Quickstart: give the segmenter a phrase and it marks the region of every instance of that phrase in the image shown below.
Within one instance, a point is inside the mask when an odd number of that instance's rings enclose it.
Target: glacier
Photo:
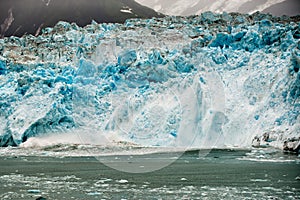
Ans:
[[[200,15],[187,17],[167,16],[163,18],[141,19],[129,19],[124,24],[110,23],[99,24],[94,21],[89,25],[82,28],[73,23],[59,22],[56,26],[43,29],[42,34],[37,36],[27,35],[20,37],[6,37],[0,40],[0,147],[15,146],[28,143],[31,139],[49,135],[54,138],[66,133],[78,135],[82,143],[104,144],[111,142],[125,142],[132,145],[187,148],[224,148],[229,147],[246,148],[253,146],[268,145],[283,149],[287,141],[296,141],[300,136],[300,24],[299,16],[291,17],[276,17],[258,12],[253,14],[224,13],[220,14],[205,12]]]

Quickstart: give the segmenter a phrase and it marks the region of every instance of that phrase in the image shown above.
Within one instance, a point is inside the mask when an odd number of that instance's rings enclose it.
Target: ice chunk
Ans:
[[[300,31],[298,18],[279,18],[261,14],[245,15],[234,13],[219,14],[208,12],[199,16],[183,17],[167,16],[163,18],[141,19],[131,19],[122,24],[98,24],[94,22],[84,28],[65,22],[59,22],[55,27],[43,29],[40,36],[25,35],[21,38],[13,37],[0,39],[0,146],[16,146],[33,136],[80,132],[89,138],[82,142],[99,141],[105,138],[112,141],[122,141],[147,146],[188,147],[221,147],[228,146],[249,147],[253,142],[257,146],[267,144],[283,148],[284,141],[299,136],[300,96],[299,49]],[[275,141],[271,137],[266,142],[261,136],[265,133],[273,133],[278,136]]]
[[[137,55],[135,50],[131,50],[127,51],[123,53],[118,56],[118,64],[121,66],[129,67],[127,66],[129,66],[137,60]]]
[[[79,67],[76,74],[77,74],[77,76],[89,77],[93,77],[95,75],[96,71],[96,69],[94,65],[91,61],[88,61],[84,59],[81,59],[79,62]]]
[[[123,184],[129,183],[127,182],[129,181],[122,179],[120,180],[119,180],[116,182]]]

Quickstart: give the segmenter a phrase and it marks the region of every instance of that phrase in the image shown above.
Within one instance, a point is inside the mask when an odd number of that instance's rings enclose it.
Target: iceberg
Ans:
[[[209,11],[198,16],[181,17],[169,16],[163,18],[141,19],[129,19],[124,24],[110,23],[99,24],[94,22],[82,28],[73,23],[60,22],[53,27],[44,28],[39,36],[26,35],[19,37],[6,37],[0,40],[0,146],[17,146],[31,138],[46,135],[59,135],[65,133],[80,133],[81,142],[86,143],[92,140],[96,143],[104,138],[108,141],[118,141],[147,146],[197,148],[250,147],[254,140],[256,145],[259,137],[269,134],[272,139],[267,141],[268,145],[283,148],[284,142],[292,138],[300,137],[300,25],[299,17],[274,17],[267,14],[255,13],[251,15],[246,14],[228,13],[216,14]]]

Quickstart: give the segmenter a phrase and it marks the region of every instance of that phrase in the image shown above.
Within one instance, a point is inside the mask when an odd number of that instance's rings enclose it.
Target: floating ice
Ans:
[[[122,180],[118,180],[117,182],[123,184],[128,183],[128,181],[123,179]]]

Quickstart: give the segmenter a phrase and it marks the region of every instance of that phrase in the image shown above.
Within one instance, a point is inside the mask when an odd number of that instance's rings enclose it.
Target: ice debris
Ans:
[[[33,194],[37,193],[41,193],[41,191],[36,189],[31,189],[26,192],[31,193],[35,193]]]
[[[128,181],[123,179],[122,180],[118,180],[117,182],[123,184],[128,183]]]
[[[103,133],[106,137],[148,146],[168,146],[175,144],[197,146],[213,144],[217,146],[251,146],[251,142],[254,137],[270,131],[281,135],[269,144],[283,148],[283,142],[288,138],[299,136],[300,130],[300,75],[299,71],[300,47],[300,28],[299,17],[274,17],[270,15],[255,13],[251,15],[232,13],[217,14],[206,12],[198,16],[143,19],[131,19],[122,24],[99,24],[95,22],[82,28],[73,23],[59,22],[56,26],[43,29],[42,34],[37,36],[27,35],[20,37],[7,37],[0,40],[0,146],[17,146],[31,137],[48,134],[57,134],[76,130],[89,131],[94,130],[95,136]],[[219,142],[215,144],[216,138],[221,138]]]

